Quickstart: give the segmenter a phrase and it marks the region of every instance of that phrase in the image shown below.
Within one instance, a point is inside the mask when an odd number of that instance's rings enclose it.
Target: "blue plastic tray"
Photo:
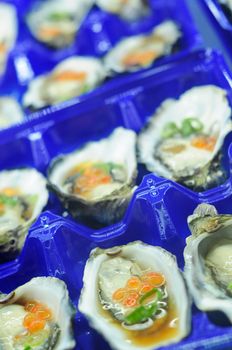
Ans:
[[[62,211],[55,198],[51,197],[48,206],[49,212],[43,213],[30,231],[23,250],[18,259],[0,266],[0,290],[6,293],[36,276],[49,275],[59,277],[67,283],[73,303],[77,305],[82,283],[83,270],[90,251],[97,246],[104,248],[140,239],[150,244],[162,246],[176,255],[179,266],[183,269],[183,249],[185,245],[185,239],[189,232],[186,220],[199,202],[214,202],[221,213],[232,212],[231,199],[231,177],[220,187],[198,194],[170,181],[151,174],[144,177],[144,169],[140,168],[138,181],[140,185],[133,197],[124,219],[119,223],[103,229],[90,229],[73,221],[70,217],[64,219],[59,215]],[[117,84],[114,90],[106,91],[100,97],[96,96],[90,102],[82,101],[77,108],[73,105],[51,113],[48,121],[46,115],[38,119],[31,120],[26,127],[14,128],[1,135],[0,148],[5,151],[0,153],[0,169],[30,165],[45,173],[50,160],[61,152],[66,153],[80,146],[88,140],[99,139],[107,135],[116,127],[120,125],[139,131],[149,117],[163,100],[169,97],[177,97],[186,90],[196,85],[215,84],[227,90],[229,100],[232,106],[231,85],[231,75],[221,55],[211,50],[203,50],[191,54],[177,62],[170,62],[163,70],[158,67],[144,73],[137,78],[130,76],[123,86]],[[217,326],[209,320],[207,315],[193,308],[193,322],[191,335],[176,346],[170,346],[165,349],[223,349],[232,347],[231,329]],[[91,330],[83,316],[78,312],[75,321],[75,332],[78,350],[109,350],[108,345],[95,331]],[[232,150],[229,146],[232,140],[232,134],[229,134],[224,144],[225,162],[230,174]],[[175,204],[175,213],[172,209]]]
[[[151,11],[146,20],[140,20],[133,23],[124,21],[118,17],[102,11],[95,6],[90,12],[83,22],[77,37],[73,44],[68,48],[56,51],[49,48],[35,40],[31,34],[25,22],[25,17],[27,13],[33,7],[35,0],[24,0],[10,1],[6,1],[15,4],[18,13],[19,21],[19,33],[16,45],[10,55],[6,73],[0,83],[1,95],[9,94],[13,96],[21,103],[22,97],[26,90],[29,82],[36,76],[48,72],[57,64],[62,60],[72,55],[86,55],[95,56],[100,58],[106,54],[115,44],[123,38],[132,35],[148,32],[155,26],[166,19],[172,19],[178,23],[183,34],[179,44],[179,50],[177,53],[161,58],[155,62],[154,66],[159,66],[183,56],[202,44],[201,36],[197,31],[187,8],[184,0],[167,0],[164,5],[163,0],[151,0]],[[38,117],[44,113],[48,114],[52,110],[56,109],[56,107],[45,108],[45,111],[35,113],[25,110],[25,121],[31,118]],[[95,90],[97,94],[101,94],[103,90],[114,89],[114,81],[120,79],[120,77],[106,82],[100,87]],[[93,96],[95,92],[91,92],[65,103],[77,103]],[[60,104],[59,108],[66,104]]]
[[[227,16],[223,10],[222,6],[221,5],[218,1],[219,0],[205,0],[206,3],[212,13],[218,22],[221,26],[221,27],[227,31],[231,34],[232,34],[232,23]]]

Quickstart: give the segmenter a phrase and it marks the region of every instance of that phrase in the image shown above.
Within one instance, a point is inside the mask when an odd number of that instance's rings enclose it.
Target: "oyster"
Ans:
[[[138,18],[146,14],[148,5],[146,0],[111,0],[112,1],[104,0],[96,0],[96,3],[99,7],[108,12],[119,15],[128,20],[133,20]]]
[[[219,0],[219,2],[223,7],[226,11],[227,13],[227,9],[230,13],[230,18],[232,14],[232,0]]]
[[[26,234],[30,226],[41,212],[43,208],[46,204],[48,199],[48,193],[46,187],[46,179],[38,172],[34,169],[28,169],[8,170],[0,172],[0,253],[13,253],[22,248]]]
[[[0,4],[0,60],[0,75],[2,75],[5,71],[7,60],[9,53],[13,48],[14,47],[17,35],[17,19],[15,7],[6,3],[2,2]]]
[[[214,206],[206,204],[200,204],[188,219],[188,223],[193,235],[186,239],[187,245],[184,251],[185,263],[185,275],[196,304],[199,309],[205,311],[221,311],[226,314],[231,323],[232,323],[232,234],[232,215],[219,215]]]
[[[135,71],[139,69],[148,67],[157,59],[162,56],[170,54],[174,45],[181,36],[181,34],[176,24],[172,21],[164,21],[153,29],[151,33],[133,36],[122,40],[107,54],[104,60],[106,69],[118,73],[129,71]]]
[[[23,112],[20,106],[16,100],[10,97],[0,97],[0,129],[3,129],[11,126],[17,123],[23,122],[24,116]]]
[[[231,131],[231,110],[227,98],[225,90],[213,85],[205,85],[207,86],[195,87],[185,92],[178,100],[170,99],[164,101],[149,122],[145,129],[141,131],[138,141],[139,155],[140,162],[145,164],[148,170],[175,181],[195,190],[199,191],[208,189],[225,181],[226,175],[221,166],[220,161],[221,154],[220,150],[223,144],[225,136]]]
[[[39,109],[51,105],[57,104],[88,92],[93,89],[103,81],[106,75],[103,66],[99,60],[94,58],[73,56],[64,60],[55,67],[52,72],[36,77],[29,85],[28,89],[23,98],[23,106],[33,109]]]
[[[134,242],[127,245],[104,250],[98,248],[92,251],[86,265],[83,280],[84,284],[79,302],[79,309],[88,319],[92,327],[99,331],[106,339],[112,348],[117,350],[150,349],[155,349],[168,344],[176,343],[186,336],[190,329],[190,305],[182,276],[177,266],[174,256],[162,248],[150,246],[141,242]]]
[[[62,48],[71,44],[74,40],[76,34],[84,18],[92,5],[92,0],[47,0],[39,3],[27,16],[27,23],[32,33],[36,39],[56,49]]]
[[[54,192],[56,192],[65,207],[74,217],[88,220],[92,219],[103,224],[109,224],[121,219],[127,207],[133,193],[137,170],[136,156],[135,151],[136,135],[133,131],[122,128],[117,128],[110,136],[99,141],[87,143],[83,148],[66,155],[56,158],[52,163],[48,171],[48,175],[49,185]]]
[[[56,278],[48,277],[38,277],[33,279],[29,282],[17,288],[11,293],[7,295],[0,295],[0,348],[3,350],[23,350],[27,349],[34,350],[68,350],[73,349],[75,345],[75,341],[72,334],[71,321],[73,314],[73,310],[70,302],[67,288],[64,282]]]

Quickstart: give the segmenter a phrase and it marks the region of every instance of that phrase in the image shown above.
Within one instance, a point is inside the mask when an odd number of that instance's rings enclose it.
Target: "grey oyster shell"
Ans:
[[[139,241],[125,245],[113,247],[105,250],[98,248],[92,250],[90,257],[86,264],[85,268],[83,281],[84,283],[79,302],[78,308],[88,319],[91,326],[103,335],[113,349],[118,350],[127,350],[156,349],[162,346],[175,343],[186,337],[190,329],[190,303],[182,275],[178,268],[175,257],[167,251],[159,247],[151,246]],[[112,292],[125,285],[125,282],[132,276],[140,276],[140,273],[149,270],[157,272],[165,276],[166,283],[165,284],[166,292],[176,306],[179,322],[178,332],[170,338],[154,340],[153,344],[145,347],[132,342],[124,332],[125,322],[121,323],[125,311],[122,307],[119,313],[119,305],[112,300]],[[137,332],[149,328],[153,323],[150,317],[146,322],[138,323],[132,326],[136,328],[129,330]],[[102,308],[113,314],[117,322],[111,321],[110,317],[106,312],[102,313]],[[107,308],[107,304],[110,304],[110,308]]]
[[[81,148],[71,153],[54,159],[51,164],[48,170],[48,179],[50,189],[56,193],[64,206],[71,214],[75,218],[83,221],[89,225],[101,224],[106,225],[111,224],[121,219],[124,214],[135,189],[135,182],[137,174],[137,166],[135,149],[136,137],[135,132],[120,127],[114,130],[114,132],[108,137],[95,142],[90,142],[86,144]],[[65,175],[72,169],[80,163],[89,161],[98,162],[107,162],[119,164],[124,169],[124,174],[115,174],[119,179],[110,187],[99,187],[98,193],[92,198],[86,198],[79,195],[70,193],[64,183]]]
[[[31,342],[30,347],[31,350],[69,350],[74,349],[75,345],[72,329],[72,319],[74,316],[74,309],[71,304],[67,288],[65,283],[57,278],[49,277],[38,277],[32,279],[27,283],[19,287],[7,295],[5,294],[0,294],[0,346],[2,350],[15,350],[17,345],[17,350],[24,350],[24,344],[15,344],[14,337],[20,334],[23,334],[24,329],[23,324],[23,320],[26,314],[23,305],[25,305],[27,301],[36,301],[40,302],[49,308],[52,312],[53,317],[46,327],[47,337],[43,339],[40,345],[34,344],[30,337],[24,340]]]
[[[232,295],[232,215],[222,215],[218,214],[214,206],[206,204],[201,204],[188,219],[188,223],[192,234],[186,241],[187,245],[184,251],[185,265],[185,273],[190,291],[198,308],[203,311],[222,311],[232,323],[232,305],[231,301]]]

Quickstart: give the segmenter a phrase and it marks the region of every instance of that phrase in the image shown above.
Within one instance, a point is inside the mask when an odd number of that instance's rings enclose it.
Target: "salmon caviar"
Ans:
[[[112,299],[113,297],[113,300],[118,301],[122,301],[124,298],[126,294],[126,290],[125,288],[121,288],[117,290],[113,293]]]
[[[149,272],[139,277],[137,276],[132,276],[126,283],[125,288],[120,288],[113,293],[112,296],[113,301],[118,302],[116,303],[121,303],[124,307],[131,308],[139,304],[139,300],[147,293],[149,293],[152,289],[162,287],[165,283],[165,278],[162,274],[155,272]]]
[[[52,314],[50,310],[45,306],[42,304],[35,301],[28,301],[23,309],[28,312],[24,318],[23,322],[23,326],[31,333],[34,333],[44,329],[46,325],[46,322],[52,318]]]
[[[148,283],[151,284],[152,287],[159,287],[165,284],[165,280],[164,276],[158,273],[154,272],[150,272],[141,277],[143,281]]]
[[[214,150],[217,139],[214,137],[210,137],[200,136],[196,138],[194,138],[191,142],[191,144],[193,147],[203,149],[212,152]]]
[[[140,288],[141,284],[141,282],[139,278],[137,277],[133,277],[129,279],[126,286],[129,289],[136,289],[136,290]]]

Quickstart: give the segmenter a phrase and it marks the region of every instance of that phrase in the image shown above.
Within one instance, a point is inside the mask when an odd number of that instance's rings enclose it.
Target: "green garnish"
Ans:
[[[126,315],[125,320],[126,324],[131,325],[143,322],[155,314],[158,308],[157,302],[145,306],[141,306],[137,308],[127,316]]]
[[[203,124],[196,118],[188,117],[190,118],[185,118],[182,122],[181,128],[180,131],[182,135],[186,137],[191,135],[195,133],[201,132],[203,129]]]
[[[162,295],[163,295],[161,291],[156,288],[153,288],[152,290],[146,293],[140,298],[139,303],[142,304],[145,300],[154,295],[156,295],[157,296],[156,301],[158,301],[162,299]]]
[[[230,282],[227,287],[227,289],[231,290],[232,292],[232,282]]]
[[[2,194],[0,196],[0,203],[6,205],[12,206],[16,206],[18,202],[18,198],[16,197],[12,197]]]
[[[32,347],[28,345],[24,347],[24,350],[31,350],[32,348]]]
[[[174,122],[170,122],[166,124],[162,132],[162,137],[165,138],[170,138],[174,136],[179,133],[179,130],[177,126]]]
[[[69,13],[61,12],[55,12],[57,13],[53,12],[55,13],[50,14],[48,18],[49,20],[54,21],[61,21],[65,20],[70,19],[70,15]]]
[[[140,298],[140,304],[142,304],[146,299],[154,294],[158,295],[155,301],[147,305],[142,305],[138,307],[128,315],[125,318],[125,320],[126,324],[131,325],[143,322],[154,315],[157,311],[158,307],[158,301],[162,300],[163,294],[160,290],[159,290],[155,288],[150,291]]]
[[[99,168],[105,172],[105,173],[110,174],[110,173],[112,170],[113,169],[123,169],[123,166],[121,165],[110,162],[106,163],[95,163],[94,166],[95,168]]]

